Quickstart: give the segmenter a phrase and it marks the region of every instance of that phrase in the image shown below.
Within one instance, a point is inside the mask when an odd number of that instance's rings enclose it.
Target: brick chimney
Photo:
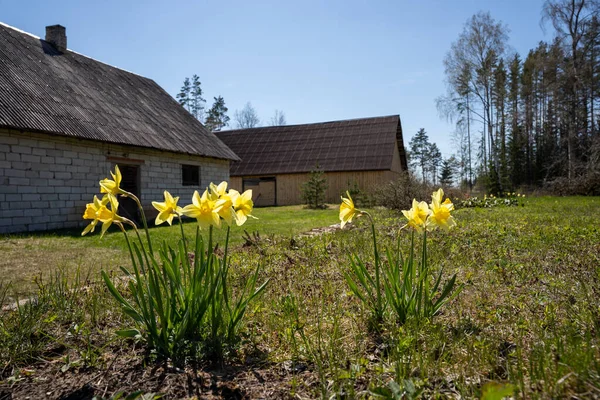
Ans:
[[[63,52],[67,51],[67,43],[66,28],[60,25],[53,25],[51,26],[46,26],[46,33],[45,40],[54,46],[58,51]]]

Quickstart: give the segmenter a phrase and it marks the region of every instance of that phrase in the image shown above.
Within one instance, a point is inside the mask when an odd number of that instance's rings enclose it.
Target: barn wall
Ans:
[[[229,161],[222,160],[98,142],[14,130],[0,129],[0,233],[82,227],[88,222],[81,220],[86,204],[92,201],[94,194],[99,194],[98,181],[108,176],[115,163],[140,165],[140,195],[143,206],[154,215],[150,201],[163,201],[163,191],[168,190],[175,196],[180,196],[180,205],[190,204],[194,190],[204,190],[211,181],[216,183],[229,179]],[[181,164],[200,165],[201,186],[182,186]]]
[[[396,141],[396,145],[394,147],[394,152],[393,156],[392,163],[391,171],[395,172],[400,173],[403,171],[401,162],[400,155],[398,148],[398,144]]]
[[[368,191],[379,185],[383,184],[398,178],[401,173],[392,171],[358,171],[354,172],[329,172],[325,173],[328,186],[326,193],[326,202],[331,203],[336,203],[340,201],[340,195],[347,190],[353,188],[355,183],[362,190]],[[308,180],[310,175],[309,173],[302,173],[300,174],[288,174],[276,175],[277,205],[289,205],[302,204],[301,195],[301,185]],[[230,181],[230,186],[237,190],[242,190],[242,177],[232,177]],[[252,176],[255,178],[259,176]],[[257,195],[253,193],[254,197]]]
[[[242,178],[240,177],[230,177],[229,183],[229,187],[232,188],[233,188],[241,192],[242,188]]]

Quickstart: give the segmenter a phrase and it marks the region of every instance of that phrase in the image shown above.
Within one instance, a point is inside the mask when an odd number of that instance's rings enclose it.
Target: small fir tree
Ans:
[[[325,195],[327,187],[327,182],[324,176],[324,172],[317,166],[310,173],[309,180],[302,185],[302,199],[310,209],[316,209],[325,208]]]
[[[451,159],[445,159],[442,163],[442,167],[440,177],[439,176],[440,184],[444,187],[446,187],[451,186],[454,180],[454,168],[452,164],[453,164]]]

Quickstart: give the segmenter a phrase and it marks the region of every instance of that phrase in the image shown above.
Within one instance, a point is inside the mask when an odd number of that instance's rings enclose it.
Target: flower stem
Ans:
[[[228,253],[228,245],[230,233],[230,226],[228,226],[226,236],[224,253],[223,262],[222,260],[223,266],[223,293],[225,302],[228,309],[229,309],[229,300],[227,290],[227,285],[228,263],[227,259]]]
[[[367,215],[370,220],[371,224],[371,228],[373,240],[374,253],[375,261],[375,273],[377,304],[377,308],[376,312],[378,320],[383,318],[383,305],[381,289],[380,272],[380,257],[379,257],[374,220],[370,213],[364,211],[360,211],[361,214]]]
[[[123,225],[119,223],[120,224],[117,224],[121,229],[125,237],[126,243],[128,247],[132,262],[132,265],[136,271],[137,273],[137,269],[135,260],[134,256],[129,239],[125,229]]]
[[[183,242],[184,250],[187,257],[188,251],[187,244],[182,223],[181,215],[179,214],[177,214],[177,216],[179,220],[179,224],[181,232],[181,234]]]
[[[150,237],[148,226],[144,210],[138,197],[132,193],[124,191],[124,196],[132,198],[136,203],[140,211],[140,213],[142,220],[143,225],[146,233],[149,249],[149,250],[153,255],[154,253],[152,247],[152,243]]]

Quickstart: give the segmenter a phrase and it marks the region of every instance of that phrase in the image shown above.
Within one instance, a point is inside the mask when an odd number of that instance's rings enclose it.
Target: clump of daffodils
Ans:
[[[218,186],[213,183],[200,196],[198,191],[195,191],[192,197],[192,203],[184,207],[177,206],[180,197],[173,197],[168,191],[164,191],[164,202],[153,201],[152,205],[158,212],[155,221],[155,226],[166,222],[171,225],[175,217],[186,216],[197,220],[200,229],[206,229],[212,226],[220,229],[222,219],[229,227],[234,221],[237,226],[243,225],[249,217],[255,218],[251,215],[253,209],[252,190],[248,190],[241,194],[233,189],[227,190],[227,182],[223,181]],[[121,173],[117,164],[114,172],[110,172],[112,179],[105,178],[99,182],[100,190],[104,195],[101,200],[95,195],[93,202],[87,205],[82,219],[91,220],[90,224],[83,230],[82,235],[93,232],[98,222],[102,222],[102,236],[113,223],[123,229],[123,223],[136,227],[134,222],[117,214],[119,206],[117,196],[130,197],[140,204],[139,199],[133,194],[124,190],[120,186],[122,179]],[[140,206],[145,227],[147,228],[143,210]]]
[[[412,208],[401,211],[408,221],[403,228],[408,226],[421,233],[425,230],[434,230],[439,227],[445,230],[448,230],[456,225],[456,221],[450,213],[454,210],[454,205],[448,197],[443,201],[444,193],[442,187],[432,194],[431,199],[431,203],[427,204],[424,200],[419,202],[413,198]],[[347,197],[341,197],[342,201],[339,213],[340,224],[342,229],[348,223],[352,222],[353,217],[364,214],[369,215],[368,212],[356,209],[350,194],[346,191]]]
[[[454,210],[454,206],[449,197],[442,201],[444,194],[443,189],[440,188],[432,194],[432,202],[428,205],[425,201],[418,202],[413,198],[412,208],[408,210],[402,210],[403,215],[407,218],[408,222],[406,226],[411,227],[421,234],[426,229],[433,230],[439,227],[447,231],[456,225],[455,219],[450,213]]]
[[[216,356],[222,356],[222,345],[236,340],[248,303],[263,291],[268,281],[256,288],[259,269],[247,280],[240,296],[234,299],[228,286],[228,276],[229,262],[227,256],[228,241],[231,225],[241,226],[251,217],[253,208],[252,191],[248,190],[241,194],[233,189],[227,190],[227,182],[221,182],[218,186],[212,183],[201,195],[195,190],[191,204],[182,207],[178,205],[179,198],[164,190],[164,202],[153,201],[152,205],[158,212],[154,224],[172,223],[175,218],[179,220],[181,239],[177,247],[171,248],[164,242],[157,255],[153,250],[144,210],[138,197],[120,187],[123,178],[117,165],[111,177],[99,181],[102,198],[94,197],[93,202],[87,204],[83,218],[92,221],[83,230],[82,235],[93,232],[98,224],[102,223],[102,236],[113,223],[123,231],[130,252],[133,272],[122,268],[128,278],[129,297],[120,293],[104,270],[102,276],[110,292],[123,308],[124,313],[135,322],[136,328],[117,332],[123,336],[142,336],[150,347],[160,356],[181,362],[187,344],[204,340],[209,340]],[[146,242],[142,241],[135,222],[118,214],[119,208],[118,196],[131,198],[136,202],[146,234]],[[188,245],[181,219],[182,215],[196,220],[197,226],[192,258],[188,257]],[[213,247],[213,228],[221,228],[225,224],[227,228],[224,256],[216,256]],[[126,231],[126,226],[132,227],[138,240],[131,243]],[[208,230],[208,242],[204,241],[202,233]]]
[[[431,204],[413,199],[412,208],[401,211],[408,222],[401,228],[410,227],[412,232],[411,246],[407,257],[402,256],[399,244],[395,259],[391,251],[387,251],[388,257],[383,262],[380,258],[373,218],[365,211],[356,209],[348,192],[346,198],[342,197],[339,216],[342,228],[356,215],[366,214],[370,219],[372,230],[374,254],[374,274],[367,268],[367,264],[357,255],[350,256],[350,271],[344,274],[351,290],[370,311],[371,328],[378,329],[388,315],[393,315],[398,323],[403,324],[412,319],[419,322],[425,319],[430,319],[437,315],[442,306],[459,293],[461,289],[453,291],[456,277],[456,273],[442,286],[442,270],[435,280],[431,278],[427,257],[427,232],[440,228],[446,231],[456,226],[456,222],[451,213],[454,209],[454,205],[449,198],[444,199],[444,193],[441,188],[431,194]],[[414,233],[423,234],[421,257],[416,258],[414,254],[415,240]]]

